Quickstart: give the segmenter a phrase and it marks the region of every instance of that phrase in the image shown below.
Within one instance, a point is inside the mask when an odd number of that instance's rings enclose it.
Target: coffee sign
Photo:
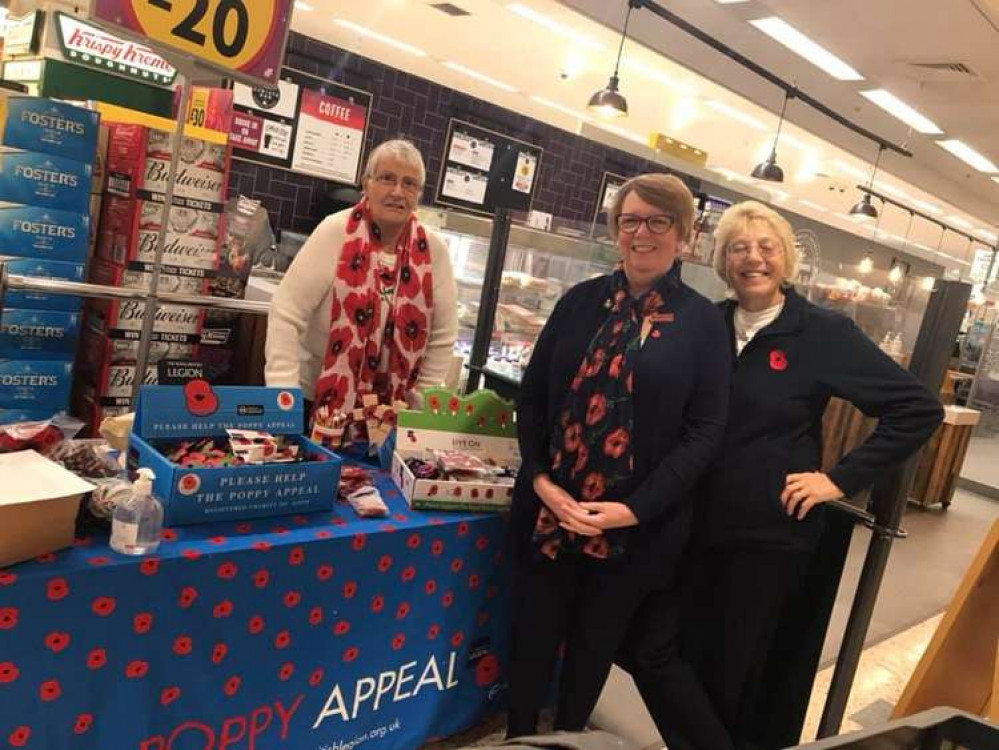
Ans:
[[[147,47],[110,34],[98,27],[64,13],[56,13],[60,44],[64,55],[68,60],[151,84],[170,85],[174,80],[178,71],[162,57]]]

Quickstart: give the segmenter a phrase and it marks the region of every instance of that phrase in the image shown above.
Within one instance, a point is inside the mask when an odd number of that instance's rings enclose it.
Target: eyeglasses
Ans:
[[[617,217],[617,226],[620,231],[629,234],[636,234],[644,223],[651,234],[665,234],[674,226],[676,219],[672,215],[663,214],[645,217],[634,214],[622,214]]]
[[[399,185],[406,194],[418,194],[422,188],[421,183],[412,177],[405,177],[399,178],[396,174],[389,172],[379,174],[374,177],[374,181],[379,185],[388,189],[392,189]]]
[[[738,241],[729,246],[726,251],[730,257],[737,258],[747,258],[754,246],[764,260],[770,260],[780,255],[783,251],[783,246],[778,242],[765,239],[758,242],[752,242]]]

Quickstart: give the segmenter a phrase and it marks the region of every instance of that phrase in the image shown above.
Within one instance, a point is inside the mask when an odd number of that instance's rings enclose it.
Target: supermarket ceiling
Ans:
[[[768,152],[783,94],[772,85],[644,9],[633,14],[621,67],[621,91],[629,98],[630,117],[608,123],[588,115],[585,105],[591,93],[605,85],[614,64],[627,0],[453,0],[445,5],[435,0],[298,0],[292,25],[297,31],[575,132],[595,127],[638,150],[654,130],[706,149],[721,181],[746,182],[749,171]],[[999,158],[999,0],[659,0],[660,4],[866,128],[913,151],[913,159],[886,153],[876,188],[994,244],[999,223],[999,180],[972,167],[935,143],[939,139],[958,139],[995,163]],[[853,186],[867,181],[877,146],[800,103],[791,102],[778,153],[787,178],[779,187],[749,180],[786,208],[861,234],[865,233],[844,214],[860,196]],[[798,56],[749,22],[776,16],[844,60],[863,80],[838,80]],[[943,135],[921,135],[859,93],[883,88],[929,119]],[[937,227],[917,219],[910,230],[916,253],[931,258],[941,239]],[[901,239],[909,224],[907,213],[888,207],[881,222],[883,239]],[[950,234],[942,242],[947,256],[968,258],[968,242]]]

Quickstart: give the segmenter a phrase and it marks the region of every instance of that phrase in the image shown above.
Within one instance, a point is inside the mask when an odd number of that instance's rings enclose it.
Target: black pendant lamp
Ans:
[[[628,113],[628,106],[626,98],[619,92],[619,69],[624,43],[626,39],[629,20],[633,9],[641,6],[641,0],[630,0],[629,3],[614,71],[610,78],[606,87],[594,93],[587,104],[589,110],[605,117],[626,117]]]
[[[870,192],[865,192],[860,200],[849,211],[849,216],[857,216],[875,219],[878,218],[878,212],[873,204]],[[871,175],[869,183],[869,190],[873,189],[875,179],[879,166],[882,155],[885,149],[884,145],[879,145],[878,154]]]
[[[766,160],[755,166],[750,175],[756,179],[772,182],[782,183],[784,180],[784,173],[782,169],[776,162],[776,151],[785,114],[788,101],[795,95],[791,92],[786,92],[779,119],[778,125],[770,155]]]

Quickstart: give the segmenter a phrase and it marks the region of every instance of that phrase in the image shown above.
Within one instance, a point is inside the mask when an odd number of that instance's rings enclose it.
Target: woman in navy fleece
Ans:
[[[728,422],[722,448],[699,488],[688,570],[693,603],[684,629],[694,636],[688,656],[737,748],[755,748],[749,728],[762,675],[781,610],[802,579],[823,528],[823,502],[854,495],[870,485],[877,475],[911,455],[931,436],[943,417],[939,401],[912,375],[886,356],[848,317],[811,305],[788,284],[796,275],[797,258],[791,226],[780,215],[760,203],[745,201],[726,210],[716,230],[716,271],[735,293],[736,299],[722,303],[734,365]],[[871,436],[825,473],[821,471],[823,413],[832,396],[845,399],[879,422]],[[653,714],[670,710],[669,695],[644,695]],[[645,672],[644,685],[656,682]]]
[[[565,644],[556,729],[583,730],[628,626],[654,588],[672,589],[675,564],[686,541],[692,513],[691,490],[717,450],[725,420],[731,363],[722,318],[715,306],[681,282],[678,251],[689,238],[694,215],[692,194],[677,177],[653,174],[633,178],[621,188],[609,213],[623,264],[613,273],[576,285],[560,299],[539,337],[523,379],[518,410],[518,435],[523,461],[514,494],[511,523],[515,562],[508,735],[532,735],[549,690],[560,643]]]

